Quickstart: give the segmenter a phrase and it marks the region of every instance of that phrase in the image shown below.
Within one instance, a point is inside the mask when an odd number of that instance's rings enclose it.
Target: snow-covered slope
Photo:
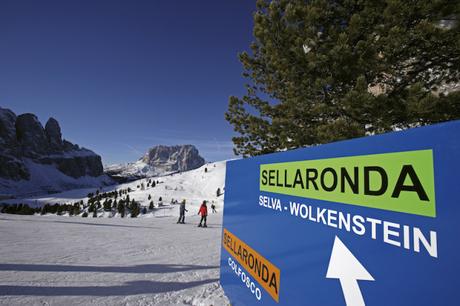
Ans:
[[[151,178],[159,183],[154,187],[146,187],[149,180],[149,178],[142,179],[127,183],[103,187],[99,189],[100,193],[129,188],[133,191],[129,193],[131,201],[133,198],[143,206],[149,206],[149,194],[154,202],[156,208],[153,212],[146,215],[146,217],[153,215],[178,215],[178,210],[176,205],[171,205],[172,200],[182,201],[185,198],[188,208],[194,208],[198,209],[203,200],[214,201],[218,210],[221,210],[223,205],[223,196],[217,197],[217,188],[224,192],[225,176],[225,169],[226,161],[206,164],[197,169],[165,176]],[[82,200],[87,203],[87,196],[90,192],[95,193],[97,188],[85,188],[72,190],[60,193],[9,200],[2,202],[9,203],[26,203],[32,206],[59,203],[73,203]],[[159,207],[159,197],[161,196],[163,205]]]
[[[67,306],[80,305],[103,306],[140,305],[227,306],[229,302],[219,284],[220,245],[222,228],[222,215],[219,213],[208,216],[208,228],[197,228],[198,216],[186,215],[186,224],[175,224],[176,217],[134,218],[88,218],[55,216],[28,216],[0,214],[0,286],[0,305],[10,306],[15,305],[63,305]]]
[[[35,162],[30,159],[23,159],[23,163],[28,169],[30,176],[28,180],[21,180],[17,181],[0,178],[0,194],[7,195],[29,195],[40,194],[45,192],[54,193],[59,191],[92,186],[92,188],[106,186],[114,183],[112,179],[104,174],[96,177],[88,175],[76,178],[66,175],[57,169],[54,164],[43,164]]]
[[[152,167],[140,159],[138,161],[130,163],[119,164],[109,165],[104,168],[104,171],[109,174],[115,173],[114,176],[119,175],[124,178],[134,178],[132,179],[138,178],[151,177],[160,175],[169,174],[168,171],[164,171],[163,169],[159,168],[157,169]],[[176,172],[175,170],[171,172]]]

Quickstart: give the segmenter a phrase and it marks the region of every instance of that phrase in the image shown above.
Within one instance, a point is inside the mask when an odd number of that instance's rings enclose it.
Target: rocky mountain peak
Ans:
[[[172,146],[158,145],[148,150],[148,151],[141,160],[145,163],[153,167],[158,167],[168,169],[167,171],[184,171],[197,168],[203,165],[205,161],[199,154],[199,153],[195,146],[191,145],[178,145]]]
[[[62,150],[63,146],[63,142],[62,138],[61,129],[57,120],[53,118],[49,118],[45,126],[45,133],[47,137],[51,151],[57,151]]]
[[[0,106],[0,143],[2,146],[7,145],[5,146],[11,145],[9,146],[16,144],[16,130],[15,128],[16,116],[11,110],[2,108]]]
[[[16,123],[15,125],[16,129],[17,140],[21,145],[23,153],[26,156],[34,157],[41,154],[46,154],[48,147],[48,141],[44,131],[43,127],[38,119],[35,115],[30,113],[28,113],[17,116]]]
[[[200,155],[196,147],[192,145],[177,145],[173,146],[159,145],[149,149],[145,155],[136,162],[125,164],[112,165],[105,168],[105,172],[115,179],[121,182],[128,181],[140,178],[156,176],[177,172],[192,170],[204,165],[205,161]]]

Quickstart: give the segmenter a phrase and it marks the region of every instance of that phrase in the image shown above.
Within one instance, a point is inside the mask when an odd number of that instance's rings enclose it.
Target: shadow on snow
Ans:
[[[27,286],[10,286],[0,285],[0,295],[7,295],[22,296],[26,295],[35,296],[122,296],[142,294],[152,294],[176,291],[182,290],[218,281],[218,279],[208,279],[204,280],[187,282],[169,282],[147,281],[136,281],[126,282],[125,284],[116,286],[99,286],[65,287]]]
[[[219,266],[188,265],[166,264],[150,264],[130,266],[89,266],[67,265],[36,264],[35,264],[0,264],[0,271],[16,271],[39,272],[87,272],[110,273],[170,273],[181,272],[193,270],[202,270],[219,268]]]
[[[159,229],[155,227],[141,226],[131,225],[113,224],[101,223],[79,222],[69,221],[47,220],[33,220],[27,219],[17,220],[2,218],[0,218],[0,220],[18,222],[33,222],[54,223],[75,224],[81,225],[100,226],[116,227],[133,228],[140,228],[155,229]],[[97,220],[100,218],[93,218]],[[92,217],[88,217],[89,220]],[[129,219],[131,218],[127,218],[125,219]]]

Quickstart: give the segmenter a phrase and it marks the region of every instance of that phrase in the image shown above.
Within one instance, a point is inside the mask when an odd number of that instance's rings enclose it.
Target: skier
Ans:
[[[201,213],[201,219],[199,224],[198,227],[207,227],[206,223],[207,215],[208,214],[207,211],[206,201],[203,201],[203,202],[200,207],[198,214],[199,216]],[[204,224],[202,226],[202,224],[204,220]]]
[[[182,224],[186,223],[185,222],[185,212],[189,211],[185,208],[185,200],[183,200],[180,205],[179,207],[180,213],[179,220],[178,218],[177,224],[181,223]]]
[[[212,213],[216,213],[217,211],[216,212],[216,207],[214,203],[214,201],[213,201],[211,206],[212,212]]]

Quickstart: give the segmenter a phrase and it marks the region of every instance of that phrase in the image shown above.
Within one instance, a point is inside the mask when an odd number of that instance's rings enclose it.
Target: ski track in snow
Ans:
[[[186,224],[176,224],[179,207],[173,205],[136,218],[90,218],[49,215],[43,216],[27,216],[0,214],[0,305],[219,305],[230,305],[219,283],[220,240],[221,242],[223,197],[216,197],[216,189],[224,185],[225,163],[217,163],[216,167],[208,165],[208,173],[204,173],[204,167],[193,171],[157,179],[164,182],[154,188],[143,190],[135,188],[143,180],[103,189],[107,191],[130,187],[136,190],[129,195],[144,205],[148,205],[147,196],[151,193],[156,206],[159,195],[166,204],[172,199],[187,199]],[[38,203],[75,201],[83,198],[87,190],[27,199],[31,203]],[[218,210],[217,214],[208,213],[208,228],[198,228],[198,206],[203,199],[214,200]],[[171,186],[172,191],[164,186]]]

